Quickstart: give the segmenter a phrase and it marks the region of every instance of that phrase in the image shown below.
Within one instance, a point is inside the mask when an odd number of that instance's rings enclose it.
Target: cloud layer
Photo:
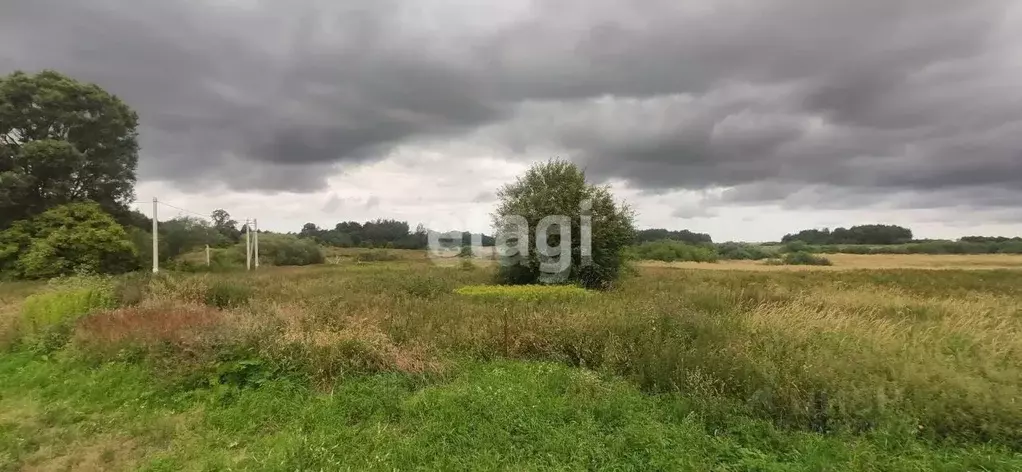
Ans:
[[[217,182],[236,190],[322,192],[339,170],[393,158],[395,152],[461,142],[438,166],[467,165],[479,157],[526,160],[560,155],[584,164],[592,176],[648,193],[725,189],[699,205],[679,204],[675,216],[712,214],[704,206],[779,203],[790,208],[850,208],[879,204],[917,208],[936,206],[1008,209],[1022,198],[1022,15],[1010,0],[892,0],[888,1],[740,0],[678,2],[670,0],[565,0],[482,4],[460,0],[356,0],[352,1],[186,0],[9,0],[0,7],[0,72],[52,68],[95,82],[125,98],[142,115],[142,179],[170,181],[183,188]],[[466,201],[491,198],[475,189]]]

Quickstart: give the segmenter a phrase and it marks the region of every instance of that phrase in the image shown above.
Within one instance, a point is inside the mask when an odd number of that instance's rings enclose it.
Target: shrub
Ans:
[[[260,262],[280,266],[299,266],[324,263],[325,258],[320,246],[313,241],[291,235],[285,235],[261,233],[259,239]],[[243,263],[244,261],[244,252],[242,248],[241,253]]]
[[[792,253],[785,254],[781,261],[785,265],[805,265],[828,266],[832,265],[832,263],[827,257],[819,256],[806,252],[794,252]]]
[[[706,262],[717,262],[718,256],[715,250],[711,247],[697,246],[687,244],[682,242],[670,240],[663,240],[659,241],[649,242],[636,246],[634,250],[634,257],[645,260],[657,260],[667,262],[683,261]]]
[[[207,305],[221,309],[234,308],[246,304],[251,297],[253,291],[249,287],[235,283],[224,281],[214,281],[206,290],[203,301]]]
[[[759,245],[731,242],[717,245],[717,253],[721,259],[736,260],[762,260],[770,257],[771,253],[765,250]]]
[[[807,252],[810,250],[810,246],[805,242],[800,240],[796,240],[787,243],[782,246],[781,252],[790,253]]]
[[[125,229],[95,203],[74,203],[53,208],[27,222],[21,221],[0,233],[0,269],[23,278],[40,279],[77,274],[98,274],[121,273],[137,269],[139,261],[135,246]]]

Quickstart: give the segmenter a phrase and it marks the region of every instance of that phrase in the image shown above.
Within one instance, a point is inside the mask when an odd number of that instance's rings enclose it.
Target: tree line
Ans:
[[[447,244],[465,246],[471,245],[473,233],[466,231],[443,232],[428,229],[420,223],[413,232],[407,222],[390,219],[377,219],[361,223],[350,221],[338,223],[331,229],[324,229],[311,222],[304,225],[297,235],[327,246],[350,248],[351,247],[408,249],[424,249],[428,247],[430,233],[437,233],[438,239]],[[484,246],[493,246],[495,241],[493,237],[488,235],[478,235]],[[454,236],[455,241],[450,241],[453,233],[461,236]]]
[[[909,243],[913,241],[913,234],[910,229],[896,225],[877,224],[853,226],[848,228],[839,227],[832,230],[826,228],[822,229],[806,229],[793,234],[786,234],[780,242],[785,243],[800,241],[807,244],[824,245],[856,244],[867,245],[888,245]]]

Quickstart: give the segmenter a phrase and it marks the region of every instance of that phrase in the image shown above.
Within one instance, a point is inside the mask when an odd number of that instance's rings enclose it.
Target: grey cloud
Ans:
[[[652,0],[567,0],[456,5],[442,0],[200,2],[196,0],[97,0],[90,2],[9,0],[0,9],[0,73],[15,69],[55,68],[114,90],[139,110],[142,118],[142,178],[171,180],[185,187],[215,180],[239,189],[306,191],[322,188],[334,167],[383,159],[398,146],[443,139],[489,142],[495,154],[519,153],[534,157],[567,156],[585,165],[592,177],[622,180],[647,191],[730,187],[718,204],[780,202],[788,206],[928,205],[941,195],[978,207],[1008,207],[1022,195],[1022,116],[1018,45],[1022,42],[1022,18],[1009,0],[894,0],[888,1],[738,0],[719,2]]]

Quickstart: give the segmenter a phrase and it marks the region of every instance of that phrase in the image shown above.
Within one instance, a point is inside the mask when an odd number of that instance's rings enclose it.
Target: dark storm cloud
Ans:
[[[440,0],[405,1],[111,0],[84,2],[9,0],[0,9],[0,71],[52,67],[97,83],[125,97],[142,114],[143,177],[169,179],[184,185],[207,180],[224,181],[236,188],[310,190],[323,186],[334,165],[381,159],[396,145],[438,138],[479,140],[537,157],[565,155],[584,164],[594,177],[623,179],[635,187],[653,191],[730,186],[720,204],[778,202],[791,207],[830,197],[823,206],[852,207],[871,202],[926,206],[937,194],[978,206],[1011,206],[1022,191],[1022,66],[1017,49],[1022,23],[1010,0],[906,0],[872,1],[758,0],[692,1],[558,0],[547,2],[501,2],[485,6]]]
[[[376,159],[391,146],[411,137],[451,133],[495,117],[495,106],[479,96],[471,75],[415,50],[400,38],[400,25],[388,24],[396,5],[388,1],[335,2],[202,2],[186,0],[155,0],[68,2],[53,0],[15,0],[0,7],[0,70],[53,68],[98,84],[125,98],[142,115],[143,177],[171,179],[186,184],[205,179],[221,180],[236,187],[303,191],[323,186],[331,164]]]

